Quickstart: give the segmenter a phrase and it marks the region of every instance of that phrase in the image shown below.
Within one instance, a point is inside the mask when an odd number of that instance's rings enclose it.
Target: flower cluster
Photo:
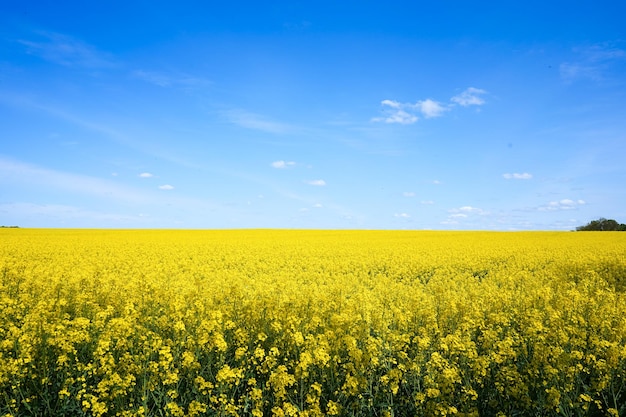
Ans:
[[[261,230],[215,231],[45,230],[14,229],[0,231],[0,416],[47,415],[127,416],[401,416],[626,415],[626,242],[619,233],[531,233]]]

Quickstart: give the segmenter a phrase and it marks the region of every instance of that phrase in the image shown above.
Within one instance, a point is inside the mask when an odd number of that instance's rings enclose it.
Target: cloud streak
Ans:
[[[37,56],[43,59],[56,64],[68,67],[101,68],[111,68],[119,65],[112,57],[111,55],[100,51],[88,44],[69,36],[53,32],[41,31],[36,34],[40,35],[40,40],[28,40],[22,39],[17,41],[26,47],[27,53]]]
[[[14,203],[6,203],[0,204],[0,212],[8,213],[13,215],[21,221],[31,222],[41,218],[53,219],[57,221],[61,224],[70,224],[75,221],[80,221],[96,222],[99,226],[103,222],[112,224],[141,222],[147,216],[143,215],[133,215],[112,213],[90,210],[75,206],[58,204],[38,204],[30,203],[16,202]]]
[[[414,103],[402,103],[392,100],[383,100],[381,103],[384,116],[373,118],[372,121],[377,122],[391,123],[408,124],[412,124],[418,121],[420,117],[431,118],[440,117],[444,112],[448,110],[445,106],[431,99],[428,99]]]
[[[626,60],[626,50],[618,48],[610,44],[595,44],[590,46],[574,48],[573,51],[576,55],[576,59],[571,61],[562,62],[559,67],[560,76],[564,81],[568,83],[583,79],[587,79],[598,82],[603,80],[606,74],[617,61],[622,61]]]
[[[296,165],[296,163],[292,161],[288,161],[278,160],[279,161],[275,161],[270,164],[273,168],[280,169],[284,169],[292,167]]]
[[[482,215],[487,214],[487,212],[479,208],[474,207],[470,206],[463,206],[459,208],[450,209],[449,212],[455,214],[455,213],[472,214],[477,214]]]
[[[31,194],[53,191],[58,193],[57,198],[92,197],[99,199],[103,203],[103,207],[118,203],[132,205],[143,210],[149,210],[157,206],[167,206],[179,213],[193,211],[199,213],[208,211],[221,212],[227,215],[232,212],[232,208],[216,204],[208,200],[155,191],[149,191],[128,186],[108,180],[85,175],[75,174],[42,167],[6,158],[0,155],[0,186],[4,183],[14,186],[18,185],[24,188],[31,188]],[[16,204],[29,204],[37,214],[37,207],[47,210],[52,207],[56,213],[62,210],[74,210],[71,205],[37,204],[30,202],[12,202],[14,209]],[[164,191],[174,190],[173,186],[166,184],[157,187]],[[98,218],[93,210],[85,214],[85,217]],[[71,193],[71,197],[61,194],[61,192]],[[19,216],[19,211],[13,215]]]
[[[537,211],[548,211],[548,212],[552,211],[575,210],[581,206],[586,204],[585,200],[580,199],[576,200],[568,199],[564,199],[557,201],[552,201],[545,205],[538,207]]]
[[[485,104],[485,100],[482,96],[488,93],[484,90],[472,87],[470,87],[458,95],[451,97],[450,101],[464,107],[473,106],[479,106]]]
[[[154,71],[136,70],[131,73],[136,78],[160,87],[175,87],[190,88],[212,84],[209,80],[199,77],[192,76],[187,74],[176,74]]]
[[[467,205],[461,207],[448,210],[448,217],[439,224],[446,225],[457,225],[461,221],[474,219],[478,216],[485,216],[489,214],[489,212],[479,208]]]
[[[108,180],[82,175],[58,171],[4,158],[0,156],[0,178],[13,184],[18,184],[22,183],[31,184],[44,188],[49,188],[71,192],[84,195],[88,195],[106,199],[111,199],[132,202],[145,202],[146,196],[134,189]]]
[[[463,107],[474,106],[481,106],[485,104],[484,96],[486,91],[478,88],[470,87],[458,95],[452,97],[448,103],[443,103],[430,99],[420,100],[414,103],[402,103],[398,101],[387,99],[381,101],[381,108],[382,116],[372,118],[371,122],[381,122],[389,124],[402,124],[407,125],[415,123],[422,118],[427,119],[442,117],[445,113],[451,111],[457,104]]]
[[[521,180],[528,180],[533,178],[532,174],[524,172],[525,173],[507,173],[503,174],[503,178],[504,178],[508,180],[512,179]]]
[[[171,149],[161,150],[146,141],[140,142],[131,135],[106,124],[84,118],[78,114],[64,109],[51,103],[42,103],[34,100],[30,97],[25,95],[0,95],[0,102],[12,107],[25,109],[39,111],[79,127],[96,133],[109,140],[126,147],[131,148],[145,154],[169,161],[179,165],[194,169],[205,168],[204,166],[178,156]]]
[[[284,134],[293,131],[293,127],[289,125],[282,123],[270,120],[261,115],[241,110],[236,109],[223,112],[221,113],[229,122],[244,128],[262,131],[267,133],[278,134]]]
[[[411,217],[410,214],[403,212],[401,213],[395,213],[394,216],[395,217],[397,218],[408,219]]]

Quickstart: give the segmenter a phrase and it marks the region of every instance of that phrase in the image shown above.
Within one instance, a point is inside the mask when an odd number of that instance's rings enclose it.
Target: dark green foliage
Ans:
[[[576,230],[579,231],[626,231],[626,224],[619,224],[616,220],[610,219],[601,218],[590,222],[586,225],[577,227]]]

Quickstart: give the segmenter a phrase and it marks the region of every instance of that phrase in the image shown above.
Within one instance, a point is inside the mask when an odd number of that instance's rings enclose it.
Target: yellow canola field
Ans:
[[[247,230],[218,231],[0,229],[0,416],[56,415],[115,416],[445,416],[545,416],[626,415],[626,233],[602,232],[454,232]]]

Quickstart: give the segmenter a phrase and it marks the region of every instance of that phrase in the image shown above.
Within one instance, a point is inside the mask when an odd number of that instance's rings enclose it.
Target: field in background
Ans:
[[[0,415],[68,415],[123,416],[137,415],[304,416],[339,415],[369,416],[456,415],[626,415],[626,235],[612,232],[542,232],[520,233],[464,232],[242,230],[238,231],[70,230],[0,229]]]

